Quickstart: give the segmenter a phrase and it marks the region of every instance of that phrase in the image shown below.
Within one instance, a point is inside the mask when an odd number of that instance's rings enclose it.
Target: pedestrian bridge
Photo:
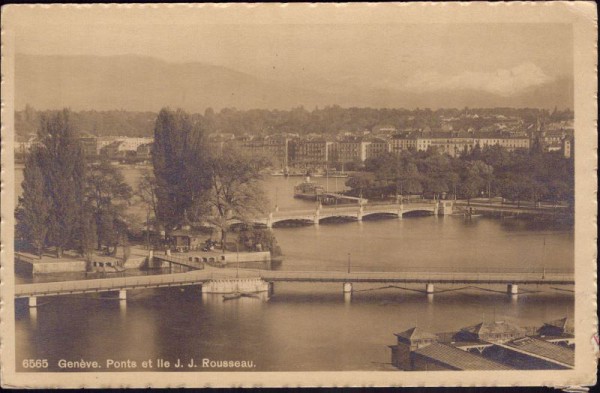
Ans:
[[[291,210],[285,210],[272,212],[266,217],[255,219],[254,222],[265,225],[270,228],[274,225],[282,222],[291,221],[299,221],[317,225],[324,220],[334,218],[349,219],[357,221],[361,221],[367,217],[377,215],[389,215],[401,218],[407,213],[416,212],[421,212],[436,215],[440,214],[445,215],[452,214],[452,201],[426,201],[428,202],[407,203],[384,203],[378,204],[374,203],[351,205],[342,205],[320,206],[315,209]]]
[[[175,287],[220,283],[229,284],[234,281],[259,279],[269,284],[271,288],[274,282],[335,283],[344,283],[344,292],[352,292],[352,283],[385,283],[426,284],[426,293],[434,293],[434,284],[505,284],[509,293],[518,294],[518,284],[551,285],[574,285],[574,273],[548,272],[488,272],[484,273],[470,272],[438,272],[416,271],[392,272],[351,272],[329,271],[286,271],[216,268],[195,270],[183,273],[123,277],[26,284],[15,285],[15,298],[29,298],[30,307],[36,307],[36,297],[108,292],[119,292],[119,299],[126,300],[126,290],[150,288]]]

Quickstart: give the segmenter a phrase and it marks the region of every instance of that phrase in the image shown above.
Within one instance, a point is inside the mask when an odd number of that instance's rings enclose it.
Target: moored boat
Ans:
[[[324,193],[324,188],[316,183],[311,181],[309,176],[307,176],[304,182],[297,184],[294,188],[294,197],[297,198],[313,200],[319,200]]]
[[[243,296],[242,293],[236,292],[235,293],[227,294],[223,295],[223,299],[224,301],[228,300],[232,300],[241,298]]]

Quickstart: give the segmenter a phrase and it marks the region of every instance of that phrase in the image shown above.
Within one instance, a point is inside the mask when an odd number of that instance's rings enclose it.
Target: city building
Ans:
[[[367,141],[371,142],[367,145],[366,154],[366,158],[374,158],[379,157],[390,152],[391,146],[389,140],[385,138],[381,137],[372,137]]]
[[[574,327],[573,320],[568,318],[563,318],[561,319],[547,322],[537,331],[538,335],[536,337],[545,341],[555,344],[566,346],[571,348],[574,347]]]
[[[473,137],[468,132],[455,132],[449,133],[437,132],[431,134],[430,139],[431,143],[428,145],[431,147],[436,148],[439,152],[447,154],[453,157],[457,157],[472,150],[474,143]]]
[[[482,356],[461,350],[448,344],[436,343],[419,349],[411,353],[411,370],[420,370],[424,371],[437,370],[509,370],[513,368],[503,364],[486,358]]]
[[[312,166],[310,165],[321,166],[330,162],[332,152],[334,148],[334,142],[323,138],[314,138],[316,139],[304,140],[299,140],[295,146],[295,164],[302,166]]]
[[[458,337],[464,341],[476,340],[494,342],[502,342],[511,340],[517,338],[523,337],[527,334],[526,330],[514,324],[504,321],[495,321],[493,322],[483,322],[472,326],[466,327],[461,329]]]
[[[150,137],[121,137],[117,138],[122,142],[119,146],[119,151],[136,151],[139,146],[146,144],[153,143],[154,139]]]
[[[120,159],[125,157],[125,150],[120,148],[122,141],[116,140],[111,143],[105,146],[100,149],[100,155],[101,155],[109,159]]]
[[[151,158],[152,147],[153,143],[148,143],[138,146],[138,147],[136,151],[136,158],[143,161],[150,160]]]
[[[15,153],[18,154],[26,154],[35,146],[39,144],[39,142],[36,136],[31,136],[25,141],[16,142],[15,145]]]
[[[264,138],[264,150],[269,157],[274,161],[275,165],[279,167],[284,168],[289,165],[289,143],[290,139],[286,136],[282,135],[272,135]]]
[[[392,365],[398,368],[406,370],[411,370],[412,366],[410,357],[411,353],[421,348],[438,342],[438,337],[434,334],[426,332],[419,328],[415,327],[402,332],[393,334],[397,337],[397,344],[388,347],[392,350]]]
[[[558,370],[574,368],[574,350],[570,348],[552,343],[531,336],[527,336],[501,343],[497,343],[483,350],[482,355],[488,359],[502,363],[509,367],[522,370],[553,369]]]
[[[415,133],[406,132],[395,134],[390,140],[390,152],[397,153],[411,149],[412,150],[417,150],[417,139]]]
[[[561,369],[570,369],[574,367],[574,339],[571,319],[565,318],[545,323],[540,328],[530,327],[524,328],[504,321],[486,322],[463,328],[456,332],[433,334],[417,328],[412,328],[396,334],[397,344],[389,346],[391,353],[391,362],[394,367],[404,370],[456,370]]]
[[[336,151],[337,155],[337,162],[343,163],[354,162],[364,162],[367,157],[367,148],[372,143],[361,138],[355,137],[348,137],[337,142],[334,147]]]

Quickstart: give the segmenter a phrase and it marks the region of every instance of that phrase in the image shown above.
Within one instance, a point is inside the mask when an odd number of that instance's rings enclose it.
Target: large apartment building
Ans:
[[[308,140],[302,140],[296,141],[294,148],[294,164],[302,166],[321,165],[329,163],[332,157],[332,153],[334,149],[334,142],[323,138],[315,138]]]
[[[497,145],[510,151],[518,149],[530,149],[530,138],[523,133],[505,133],[496,131],[494,132],[425,132],[401,133],[393,136],[390,142],[391,151],[396,153],[411,149],[418,151],[425,151],[431,147],[451,156],[456,157],[462,154],[471,151],[477,144],[481,148]]]

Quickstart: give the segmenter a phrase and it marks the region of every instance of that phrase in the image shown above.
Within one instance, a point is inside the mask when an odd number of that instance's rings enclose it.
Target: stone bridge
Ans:
[[[320,206],[315,209],[293,210],[288,210],[272,212],[266,217],[254,220],[255,223],[263,224],[270,228],[275,224],[287,221],[299,221],[312,224],[317,225],[323,220],[334,218],[340,218],[361,221],[366,217],[376,215],[390,215],[395,216],[401,219],[404,214],[412,212],[420,212],[429,213],[433,215],[445,215],[452,214],[452,201],[432,201],[430,202],[424,202],[403,204],[399,203],[377,204],[371,203],[346,206]]]

